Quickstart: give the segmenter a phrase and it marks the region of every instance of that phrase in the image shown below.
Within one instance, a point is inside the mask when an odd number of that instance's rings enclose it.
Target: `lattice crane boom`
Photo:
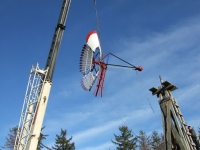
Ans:
[[[14,150],[36,150],[38,144],[38,140],[42,126],[50,92],[52,84],[52,79],[56,62],[65,27],[65,24],[70,4],[71,0],[63,0],[63,3],[55,32],[53,38],[49,53],[47,60],[45,69],[43,70],[39,69],[39,65],[37,64],[36,68],[32,67],[25,96],[24,102],[22,110],[19,124],[18,128],[18,132],[15,141]]]
[[[52,42],[51,46],[47,60],[46,65],[46,69],[49,68],[48,74],[47,75],[47,80],[51,81],[52,79],[55,66],[57,57],[58,55],[59,50],[62,38],[65,28],[66,17],[67,17],[68,12],[71,0],[64,0],[63,3],[62,8],[60,14],[60,15],[57,26],[55,30],[55,31]]]

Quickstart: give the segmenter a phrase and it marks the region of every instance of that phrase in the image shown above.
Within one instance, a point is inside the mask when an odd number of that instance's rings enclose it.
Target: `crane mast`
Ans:
[[[23,105],[19,123],[17,135],[15,141],[14,150],[36,150],[38,144],[38,140],[42,126],[50,92],[52,84],[52,80],[56,62],[61,42],[65,28],[65,24],[70,4],[71,0],[63,0],[63,2],[60,14],[58,21],[53,38],[47,60],[45,69],[40,69],[38,64],[37,63],[36,67],[32,67],[31,70],[29,78]]]

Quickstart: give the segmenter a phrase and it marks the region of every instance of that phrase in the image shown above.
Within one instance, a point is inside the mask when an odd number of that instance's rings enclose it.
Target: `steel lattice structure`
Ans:
[[[41,97],[40,97],[44,87],[44,82],[45,82],[48,70],[49,69],[43,70],[39,69],[39,64],[37,64],[35,68],[34,65],[31,69],[25,96],[19,123],[18,127],[17,140],[15,141],[15,145],[14,149],[23,149],[26,147],[27,143],[27,142],[32,135],[30,135],[31,133],[31,127],[33,123],[34,125],[35,116],[37,111],[38,105],[41,99]]]
[[[38,64],[35,69],[34,66],[31,70],[31,73],[29,79],[27,89],[25,96],[24,102],[20,118],[20,121],[17,136],[16,136],[14,149],[17,150],[35,150],[37,149],[38,141],[44,118],[47,105],[52,84],[52,80],[56,62],[60,46],[65,28],[65,24],[71,0],[63,0],[63,3],[61,9],[60,14],[56,28],[54,34],[50,49],[46,64],[45,70],[40,70]]]

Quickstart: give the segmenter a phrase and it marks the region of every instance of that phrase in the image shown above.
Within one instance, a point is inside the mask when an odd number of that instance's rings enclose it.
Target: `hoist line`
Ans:
[[[151,108],[151,109],[153,112],[158,122],[160,122],[158,117],[155,112],[147,96],[147,101]],[[137,70],[136,69],[136,73],[139,80],[139,82],[144,92],[145,90],[145,89],[142,83],[140,78],[139,77],[138,72],[137,74]],[[162,127],[162,124],[161,125]]]
[[[97,31],[99,36],[100,46],[102,48],[101,40],[100,31],[99,23],[98,18],[98,14],[96,4],[96,0],[94,0],[94,7],[96,15],[96,21]],[[110,99],[108,98],[109,101],[111,106],[114,110],[117,115],[120,119],[124,125],[128,127],[122,118],[119,114],[117,110],[115,108]],[[136,68],[134,69],[138,68],[137,67],[120,58],[115,55],[111,53],[109,53],[108,56],[109,57],[109,54],[110,54],[115,57],[128,64],[132,66],[133,67],[124,66],[120,66],[119,64],[119,67]],[[160,122],[157,115],[156,114],[147,96],[148,105],[149,104],[155,116],[158,121],[159,122]],[[108,64],[108,60],[109,58],[107,60],[107,64],[111,66],[114,65],[112,66],[116,66],[118,65]],[[135,70],[137,75],[140,81],[140,79],[138,75],[137,70]],[[140,83],[144,91],[144,88],[141,82]],[[136,137],[138,136],[132,132]],[[105,57],[105,55],[103,59],[102,57],[102,61]],[[162,124],[161,125],[162,127]]]
[[[96,0],[94,0],[94,7],[96,15],[96,22],[97,30],[99,38],[100,43],[99,41],[100,44],[101,49],[102,47],[101,41],[100,28],[98,18],[98,14],[96,4]]]
[[[107,98],[109,101],[113,109],[117,115],[123,123],[126,127],[127,126],[125,122],[119,114],[115,107],[114,106],[111,100],[107,97]]]
[[[100,32],[100,28],[98,18],[98,14],[96,4],[96,0],[94,0],[94,7],[96,15],[96,21],[97,31],[99,36],[100,46],[102,49],[101,37]],[[126,63],[130,65],[134,68],[137,69],[137,67],[120,58],[117,56],[111,53],[108,53],[109,56],[109,54],[117,58]],[[105,55],[103,59],[102,57],[102,60],[106,57]]]
[[[109,101],[111,105],[111,106],[117,115],[125,126],[128,127],[124,120],[122,118],[119,114],[117,110],[115,108],[111,100],[109,100],[111,99],[107,97],[107,98]],[[136,137],[138,136],[132,131],[133,135]]]
[[[99,36],[100,46],[102,49],[101,39],[100,30],[98,18],[98,14],[96,4],[96,0],[94,0],[94,5],[96,16],[96,21],[97,31]],[[109,103],[110,101],[111,106],[114,110],[117,115],[120,119],[124,125],[128,127],[122,118],[119,114],[117,110],[115,108],[110,99],[108,97]],[[109,55],[110,54],[115,57],[128,64],[132,66],[132,68],[137,68],[137,67],[120,58],[115,55],[111,53],[107,54],[106,56],[108,55],[107,63],[108,63]],[[135,137],[137,137],[137,135],[132,132]],[[103,59],[102,57],[102,61],[105,57],[105,55]],[[112,63],[111,65],[113,65]]]

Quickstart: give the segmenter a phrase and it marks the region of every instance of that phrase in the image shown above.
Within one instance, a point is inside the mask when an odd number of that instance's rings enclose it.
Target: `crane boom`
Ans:
[[[53,38],[50,49],[46,64],[45,70],[41,70],[40,71],[38,63],[36,67],[37,68],[32,67],[28,83],[27,90],[25,95],[23,107],[18,128],[18,132],[15,141],[14,150],[37,150],[38,140],[42,126],[50,92],[52,84],[52,79],[56,62],[65,27],[65,24],[70,4],[71,0],[63,0],[63,3],[58,21]]]
[[[55,66],[57,57],[58,55],[59,49],[61,42],[63,34],[65,27],[66,18],[68,13],[69,8],[71,0],[64,0],[63,5],[61,10],[60,15],[57,26],[55,30],[55,31],[52,42],[51,46],[47,60],[46,65],[46,69],[48,68],[47,80],[51,81],[52,79]]]

